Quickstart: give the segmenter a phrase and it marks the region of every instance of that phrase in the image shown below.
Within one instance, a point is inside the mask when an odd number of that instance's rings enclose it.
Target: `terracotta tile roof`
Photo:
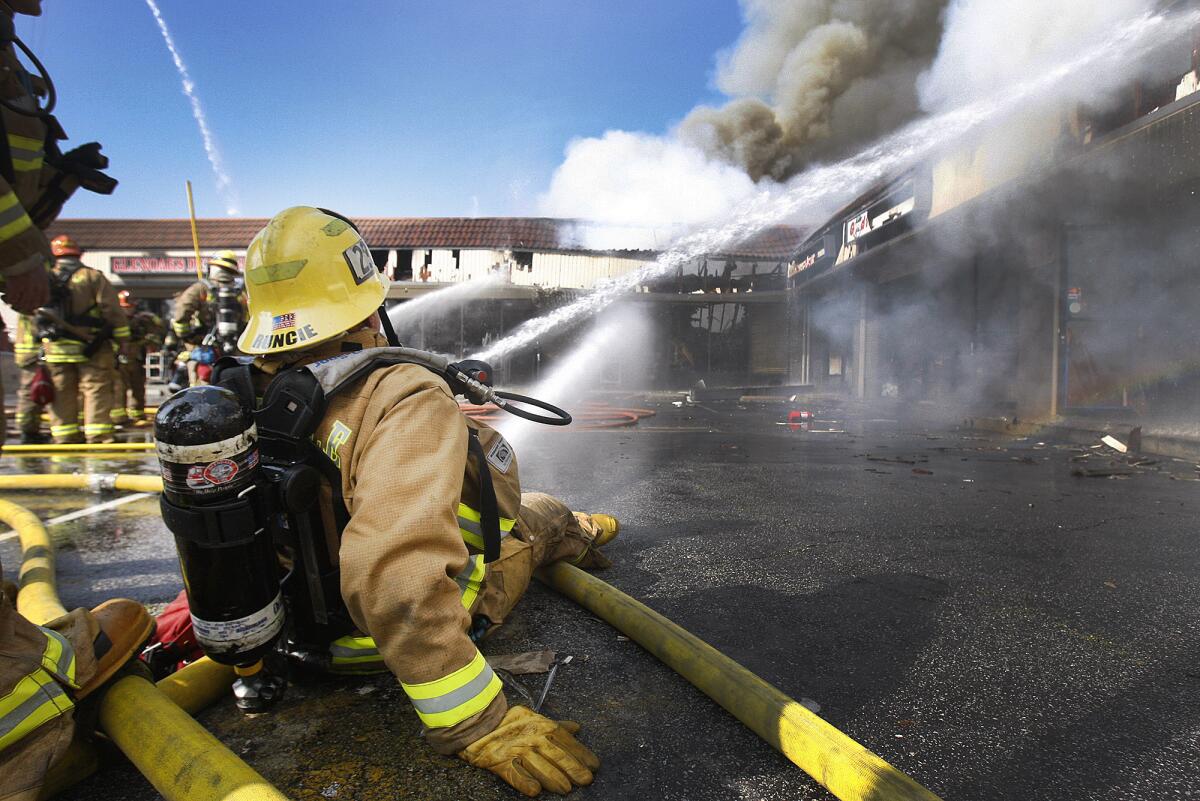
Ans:
[[[807,233],[804,229],[791,226],[780,225],[767,228],[731,246],[723,255],[739,258],[746,258],[787,261],[805,240]]]
[[[505,249],[540,251],[588,251],[578,240],[581,223],[574,220],[546,218],[417,218],[366,217],[355,219],[367,241],[373,248],[424,249]],[[49,236],[68,234],[86,250],[147,250],[188,249],[193,245],[187,219],[59,219],[49,230]],[[206,251],[221,248],[242,249],[267,222],[267,218],[218,218],[197,220],[201,245]],[[778,227],[768,229],[738,245],[732,255],[744,257],[783,258],[797,247],[804,236],[796,228]]]

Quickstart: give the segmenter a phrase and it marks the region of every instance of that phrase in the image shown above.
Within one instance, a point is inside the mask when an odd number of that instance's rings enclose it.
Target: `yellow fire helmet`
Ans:
[[[212,255],[207,261],[207,265],[219,267],[234,272],[240,272],[237,254],[231,250],[222,250]]]
[[[248,248],[245,263],[248,323],[238,342],[239,349],[246,354],[270,354],[305,349],[343,334],[379,309],[388,291],[387,281],[375,265],[367,245],[351,222],[320,209],[298,205],[280,212],[255,236]]]

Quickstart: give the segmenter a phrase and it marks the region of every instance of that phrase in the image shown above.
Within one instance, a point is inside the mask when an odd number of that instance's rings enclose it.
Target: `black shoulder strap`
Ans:
[[[212,383],[222,388],[230,390],[237,394],[243,405],[250,409],[256,409],[257,401],[253,380],[252,365],[240,362],[236,357],[227,356],[217,360],[213,367]]]
[[[317,469],[325,479],[332,493],[334,519],[339,537],[349,523],[349,516],[341,490],[341,473],[326,453],[313,442],[313,437],[326,412],[326,396],[317,379],[309,371],[298,368],[290,368],[279,373],[271,382],[255,415],[264,454],[277,461],[303,462]]]
[[[469,438],[468,443],[469,454],[475,458],[478,469],[480,489],[480,520],[482,536],[484,543],[484,561],[490,563],[499,559],[501,542],[498,502],[489,466],[476,430],[472,427],[468,427]]]
[[[7,134],[7,129],[3,120],[3,115],[0,115],[0,174],[11,186],[15,184],[15,169]]]

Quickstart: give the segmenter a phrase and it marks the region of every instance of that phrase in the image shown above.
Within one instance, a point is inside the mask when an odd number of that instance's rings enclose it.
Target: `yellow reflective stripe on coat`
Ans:
[[[76,689],[76,662],[73,647],[64,636],[50,629],[40,628],[47,640],[41,659],[42,667],[21,678],[7,694],[0,698],[0,752],[14,744],[42,725],[72,709],[74,704],[58,681],[64,681]]]
[[[10,240],[32,228],[33,224],[13,191],[0,194],[0,243]]]
[[[458,521],[461,535],[467,544],[480,550],[484,550],[481,522],[481,513],[465,504],[459,503],[457,510]],[[510,534],[515,524],[515,520],[500,517],[499,524],[502,538]]]
[[[475,657],[464,667],[442,678],[429,682],[414,684],[400,683],[412,702],[420,719],[428,728],[445,728],[455,725],[487,708],[502,688],[502,683],[480,652],[476,651]]]
[[[339,637],[331,643],[329,649],[331,657],[331,671],[338,673],[371,673],[384,672],[388,670],[373,638],[366,636],[348,636]]]
[[[469,611],[479,594],[486,572],[486,565],[482,554],[474,554],[469,556],[467,565],[455,578],[462,591],[461,601],[465,609]]]
[[[59,716],[70,712],[74,705],[63,689],[48,672],[38,669],[22,678],[7,695],[0,697],[0,752],[18,742],[37,728]]]
[[[14,170],[19,172],[40,171],[44,158],[43,141],[32,138],[9,133],[7,137],[9,145],[10,154]]]
[[[79,341],[70,339],[61,339],[51,340],[47,339],[42,341],[45,361],[50,364],[69,364],[84,363],[88,361],[88,357],[84,354],[85,344]]]
[[[115,339],[122,339],[129,338],[131,334],[129,326],[121,326],[113,328],[112,335]]]

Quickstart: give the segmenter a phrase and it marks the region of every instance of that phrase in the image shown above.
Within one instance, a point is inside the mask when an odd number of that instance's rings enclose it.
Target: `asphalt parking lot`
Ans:
[[[559,495],[576,508],[617,514],[624,531],[606,551],[616,564],[601,577],[684,626],[798,700],[819,707],[821,716],[945,799],[1193,799],[1199,797],[1200,693],[1196,515],[1200,498],[1194,465],[1166,459],[1136,466],[1116,465],[1117,477],[1078,477],[1081,467],[1106,472],[1108,455],[1064,443],[1008,439],[882,420],[817,422],[815,431],[789,430],[777,409],[667,406],[635,430],[542,433],[519,448],[523,485]],[[606,624],[545,588],[535,585],[513,618],[482,646],[489,656],[547,648],[574,658],[557,673],[544,712],[581,722],[583,739],[604,761],[595,783],[577,797],[613,799],[823,799],[829,794],[705,697]],[[297,684],[272,713],[244,718],[227,699],[200,720],[285,792],[298,799],[517,798],[490,775],[427,751],[403,692],[387,677]],[[122,595],[161,606],[181,588],[171,543],[157,516],[156,499],[146,498],[56,528],[60,593],[68,608]],[[117,763],[62,797],[68,799],[152,799],[158,796],[131,767]],[[5,456],[0,472],[151,471],[152,460],[18,459]],[[104,499],[41,492],[11,495],[46,518]],[[19,560],[15,541],[0,541],[0,557],[11,573]],[[537,695],[544,676],[519,677],[524,690]]]

